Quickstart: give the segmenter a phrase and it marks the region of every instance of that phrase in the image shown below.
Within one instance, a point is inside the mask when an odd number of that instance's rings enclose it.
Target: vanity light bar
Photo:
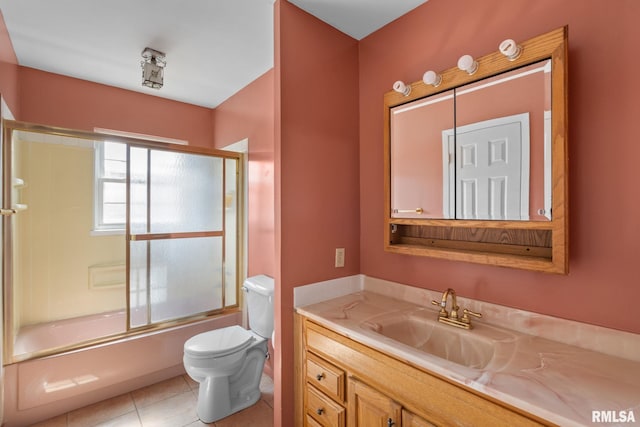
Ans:
[[[499,44],[499,50],[509,61],[513,61],[519,58],[522,54],[523,48],[512,39],[506,39]],[[459,58],[457,65],[459,69],[466,72],[470,75],[474,74],[478,69],[478,62],[470,55],[464,55]],[[442,75],[432,70],[429,70],[424,73],[422,81],[426,85],[430,85],[437,88],[442,82]],[[393,86],[393,89],[397,92],[407,96],[411,93],[411,86],[401,81],[396,81]]]

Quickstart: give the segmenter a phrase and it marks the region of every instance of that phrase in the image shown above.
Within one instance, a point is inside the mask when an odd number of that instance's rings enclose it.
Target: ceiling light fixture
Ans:
[[[142,85],[148,87],[155,89],[160,89],[163,85],[163,79],[164,69],[166,65],[165,54],[150,48],[146,47],[142,52],[143,61],[141,61],[142,73]]]

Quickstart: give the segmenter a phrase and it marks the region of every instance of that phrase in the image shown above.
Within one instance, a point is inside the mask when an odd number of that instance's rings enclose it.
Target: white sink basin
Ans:
[[[361,328],[371,331],[418,350],[469,368],[482,369],[493,359],[497,341],[504,341],[513,338],[507,333],[486,325],[479,325],[471,330],[466,330],[441,323],[437,319],[437,311],[421,309],[405,313],[397,313],[379,316],[361,324]]]

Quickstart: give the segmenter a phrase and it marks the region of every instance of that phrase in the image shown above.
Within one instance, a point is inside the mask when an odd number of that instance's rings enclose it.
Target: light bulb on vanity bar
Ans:
[[[393,90],[404,95],[404,96],[408,96],[409,95],[411,91],[411,87],[410,85],[406,85],[403,81],[397,80],[393,85]]]
[[[464,55],[460,57],[457,64],[459,69],[466,72],[470,75],[474,74],[478,68],[478,62],[474,60],[474,58],[470,55]]]
[[[423,83],[427,85],[432,85],[433,87],[437,87],[441,84],[442,80],[442,75],[438,74],[431,70],[429,70],[424,73],[423,78]]]
[[[522,47],[516,43],[513,39],[507,39],[500,43],[499,47],[499,51],[504,55],[511,61],[516,60],[521,55],[522,51]]]

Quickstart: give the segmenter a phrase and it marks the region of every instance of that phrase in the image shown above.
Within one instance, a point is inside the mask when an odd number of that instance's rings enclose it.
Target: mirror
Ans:
[[[551,60],[545,60],[533,64],[391,108],[390,118],[391,214],[393,218],[464,219],[494,220],[549,221],[551,217],[551,158],[550,154],[551,86]]]
[[[443,204],[445,199],[444,192],[443,171],[445,162],[442,143],[442,130],[453,129],[455,116],[454,105],[454,91],[450,90],[424,99],[420,99],[391,109],[391,147],[391,214],[393,218],[454,218],[444,211]]]
[[[568,211],[567,74],[568,28],[562,27],[518,44],[518,57],[509,56],[498,50],[476,59],[477,65],[472,73],[455,67],[442,71],[439,78],[431,79],[437,86],[419,81],[408,84],[399,81],[384,96],[384,190],[385,208],[384,250],[390,252],[563,274],[568,273]]]

